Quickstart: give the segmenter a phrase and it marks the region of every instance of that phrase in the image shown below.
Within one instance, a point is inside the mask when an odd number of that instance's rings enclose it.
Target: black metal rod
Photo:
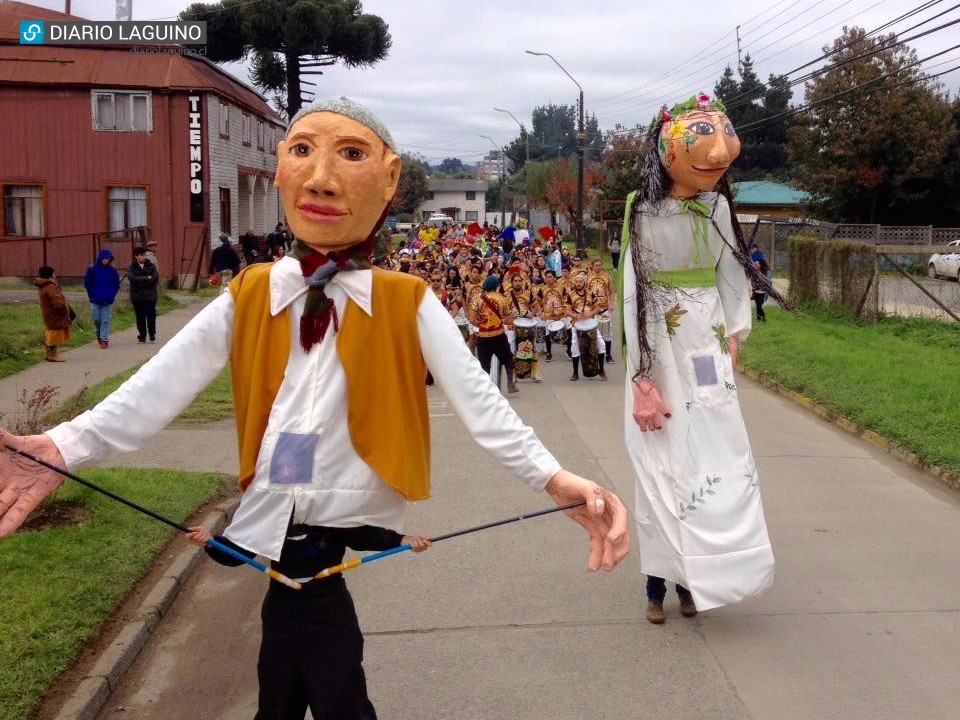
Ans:
[[[436,542],[495,527],[535,517],[567,510],[586,505],[586,501],[580,501],[566,505],[519,515],[514,517],[500,520],[430,538],[430,542]]]
[[[59,474],[69,478],[91,489],[185,533],[190,533],[189,528],[108,490],[65,469],[52,464],[27,452],[7,444],[7,449]]]

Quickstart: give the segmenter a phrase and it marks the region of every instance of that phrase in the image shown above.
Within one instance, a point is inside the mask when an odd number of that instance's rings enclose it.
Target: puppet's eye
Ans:
[[[732,124],[728,122],[724,126],[724,130],[725,134],[731,137],[736,137],[736,132]]]
[[[304,143],[297,143],[290,148],[291,153],[301,157],[305,157],[309,154],[311,149],[310,146]]]
[[[367,153],[360,149],[355,147],[346,147],[341,152],[346,159],[353,161],[357,161],[365,159],[367,157]]]
[[[702,121],[692,123],[688,126],[689,130],[694,133],[700,135],[709,135],[714,134],[714,128],[709,122]]]

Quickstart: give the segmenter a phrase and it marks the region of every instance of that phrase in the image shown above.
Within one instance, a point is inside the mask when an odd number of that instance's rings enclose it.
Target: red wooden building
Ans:
[[[33,276],[41,263],[53,265],[60,276],[79,276],[103,245],[113,249],[119,267],[129,262],[132,245],[147,234],[157,241],[162,275],[170,277],[206,270],[203,257],[222,231],[235,237],[249,230],[263,235],[282,219],[278,196],[271,183],[276,166],[276,143],[282,136],[282,120],[258,94],[201,56],[180,54],[181,48],[167,47],[19,45],[20,20],[82,20],[76,17],[15,2],[0,3],[0,184],[4,198],[0,213],[0,276]]]

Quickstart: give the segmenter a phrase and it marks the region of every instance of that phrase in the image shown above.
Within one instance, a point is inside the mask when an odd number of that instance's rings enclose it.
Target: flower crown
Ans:
[[[687,100],[681,103],[676,104],[668,111],[665,104],[661,109],[661,121],[668,122],[682,114],[693,110],[714,111],[726,113],[726,108],[723,102],[718,98],[711,101],[710,96],[701,92],[696,96],[692,96]]]

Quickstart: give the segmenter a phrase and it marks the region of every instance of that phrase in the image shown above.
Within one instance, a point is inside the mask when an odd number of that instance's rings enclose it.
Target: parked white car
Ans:
[[[452,226],[455,222],[454,219],[446,215],[438,214],[430,216],[425,223],[428,227],[439,227],[445,224]]]
[[[960,240],[948,242],[948,246],[955,248],[955,252],[933,254],[928,261],[927,271],[928,277],[932,278],[945,277],[960,280]]]

